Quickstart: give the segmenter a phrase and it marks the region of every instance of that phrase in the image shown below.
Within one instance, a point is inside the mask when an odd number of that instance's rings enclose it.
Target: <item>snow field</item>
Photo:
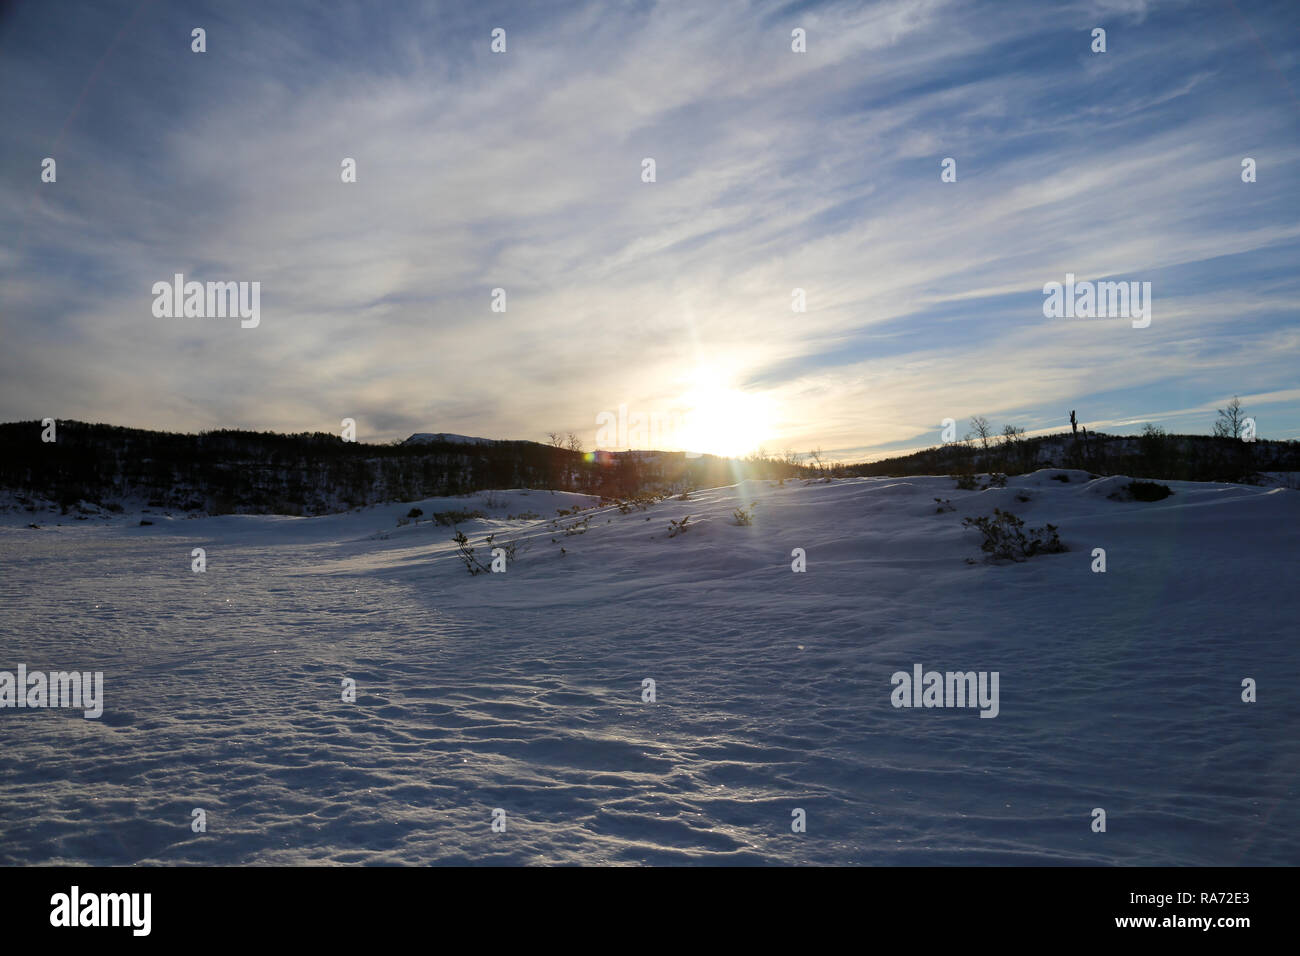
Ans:
[[[1289,489],[1169,482],[1175,495],[1152,504],[1109,499],[1127,480],[1049,468],[982,491],[958,491],[949,477],[741,483],[622,512],[584,495],[519,490],[380,506],[323,518],[165,516],[130,514],[95,523],[7,514],[0,532],[5,668],[103,670],[105,715],[88,721],[78,711],[0,709],[0,863],[359,863],[1296,864],[1300,859],[1296,609],[1298,495]],[[999,671],[1000,716],[982,720],[975,709],[895,709],[890,675],[918,663],[937,671]],[[962,520],[997,508],[1058,528],[1070,551],[1011,565],[988,565]],[[459,526],[486,558],[485,534],[521,542],[507,573],[468,575],[435,511],[484,512]],[[735,525],[732,510],[754,503],[752,526]],[[1258,703],[1241,701],[1245,677],[1259,682]],[[1107,573],[1091,572],[1094,547],[1106,548]],[[1094,807],[1107,810],[1107,833],[1091,832]],[[206,549],[207,572],[190,571],[194,547]],[[190,831],[192,809],[206,810],[207,832]],[[492,832],[492,809],[507,810],[507,832]],[[792,549],[805,549],[807,572],[791,572]],[[806,810],[807,833],[791,832],[794,809]],[[356,702],[341,701],[342,679],[356,680]],[[687,531],[668,538],[669,522],[690,516]],[[642,702],[644,679],[655,680],[656,701]],[[397,526],[413,506],[426,517]]]

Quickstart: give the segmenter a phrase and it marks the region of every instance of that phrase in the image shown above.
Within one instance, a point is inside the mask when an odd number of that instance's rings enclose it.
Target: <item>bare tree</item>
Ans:
[[[547,433],[548,444],[553,447],[558,448],[562,448],[564,445],[564,438],[560,433],[552,431]]]
[[[978,440],[983,451],[988,452],[993,434],[992,428],[987,420],[982,416],[972,416],[970,420],[972,428],[972,436]]]
[[[1225,409],[1217,409],[1218,419],[1215,423],[1213,431],[1215,436],[1236,439],[1241,437],[1245,418],[1244,410],[1237,396],[1235,396]]]
[[[823,450],[819,447],[809,452],[809,456],[818,472],[820,473],[824,470],[823,457]]]
[[[569,451],[580,453],[584,450],[582,441],[575,433],[570,432],[567,437],[567,447]]]

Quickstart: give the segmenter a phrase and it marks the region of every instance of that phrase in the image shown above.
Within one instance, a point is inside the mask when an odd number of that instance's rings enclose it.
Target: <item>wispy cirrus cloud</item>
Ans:
[[[363,438],[386,440],[419,430],[535,438],[554,428],[591,436],[597,413],[624,404],[665,411],[700,374],[771,399],[770,448],[824,446],[850,456],[936,441],[939,421],[979,414],[1044,428],[1077,407],[1088,421],[1162,420],[1185,430],[1208,430],[1204,411],[1231,393],[1289,395],[1296,361],[1295,271],[1300,205],[1290,174],[1300,153],[1291,95],[1295,58],[1279,74],[1244,55],[1263,37],[1281,53],[1297,40],[1285,4],[1260,5],[1245,16],[1175,4],[1073,5],[971,3],[607,5],[576,3],[525,8],[340,7],[327,19],[300,7],[222,5],[191,12],[109,5],[18,7],[0,34],[3,101],[0,278],[3,418],[67,417],[186,429],[229,426],[334,430],[342,416],[357,418]],[[1152,326],[1043,319],[1041,286],[1065,275],[1152,280],[1156,299]],[[149,288],[179,271],[192,278],[261,280],[263,321],[255,331],[217,320],[154,319]],[[1259,417],[1265,436],[1300,435],[1300,401],[1273,399]],[[37,180],[44,155],[57,155],[58,184]],[[208,28],[208,53],[189,52],[191,26]],[[1089,30],[1108,29],[1108,53],[1089,52]],[[507,29],[508,53],[488,51],[493,26]],[[1241,157],[1258,160],[1259,182],[1241,183]],[[357,159],[358,183],[339,182],[342,158]],[[957,159],[958,182],[940,183],[941,158]],[[658,182],[640,182],[641,158],[656,158]],[[790,52],[792,28],[808,31],[808,53]],[[792,288],[807,290],[808,312],[791,313]],[[507,289],[508,311],[489,310],[495,287]]]

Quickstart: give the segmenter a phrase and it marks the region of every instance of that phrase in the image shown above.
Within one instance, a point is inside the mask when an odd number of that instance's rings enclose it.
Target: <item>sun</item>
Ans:
[[[752,452],[771,437],[772,417],[772,401],[766,396],[732,387],[725,376],[713,369],[700,369],[693,377],[693,382],[682,396],[683,422],[676,443],[682,450],[728,457],[742,457]]]

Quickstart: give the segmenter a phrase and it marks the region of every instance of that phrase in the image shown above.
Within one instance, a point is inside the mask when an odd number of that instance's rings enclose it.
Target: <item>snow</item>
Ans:
[[[414,433],[402,444],[420,444],[436,442],[441,442],[465,444],[495,444],[495,440],[448,433]]]
[[[6,629],[0,669],[104,671],[104,716],[90,721],[74,710],[0,709],[0,863],[668,863],[1293,865],[1300,863],[1297,566],[1300,495],[1286,488],[1168,482],[1175,494],[1152,504],[1108,498],[1125,480],[1052,469],[1009,479],[1006,488],[959,492],[949,477],[741,483],[622,512],[585,495],[519,490],[385,505],[319,518],[122,514],[78,522],[56,513],[0,515],[0,584]],[[890,675],[918,664],[939,671],[999,671],[1000,714],[983,720],[975,709],[895,709]],[[1070,550],[1017,564],[987,564],[962,517],[991,514],[995,506],[1058,528]],[[484,534],[522,542],[507,573],[470,576],[456,556],[451,529],[427,518],[453,509],[486,515],[459,525],[487,561]],[[752,526],[737,526],[731,513],[754,502]],[[1258,681],[1258,703],[1241,701],[1243,678]],[[191,549],[206,549],[207,572],[191,572]],[[806,550],[807,573],[791,572],[792,548]],[[1106,809],[1107,832],[1091,832],[1094,807]],[[1107,573],[1090,571],[1096,547],[1106,549]],[[190,831],[193,809],[206,811],[207,832]],[[794,809],[806,810],[807,833],[791,832]],[[356,680],[356,702],[341,701],[342,679]],[[642,703],[642,679],[656,681],[656,702]],[[492,832],[493,809],[506,810],[507,832]],[[669,539],[669,522],[690,515],[687,531]],[[398,526],[413,506],[425,517]]]

